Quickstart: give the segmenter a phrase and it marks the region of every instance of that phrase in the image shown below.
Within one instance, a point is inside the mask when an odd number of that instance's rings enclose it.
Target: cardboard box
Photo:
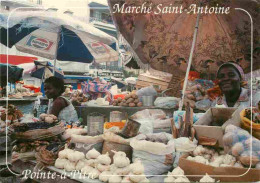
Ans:
[[[211,109],[207,110],[205,114],[193,125],[196,131],[196,139],[198,139],[200,144],[200,139],[205,137],[209,139],[214,139],[216,140],[219,147],[223,147],[223,138],[224,132],[223,127],[228,120],[231,119],[232,115],[236,110],[238,108],[209,108]]]
[[[260,180],[260,169],[251,168],[251,169],[244,168],[230,167],[214,167],[207,165],[188,160],[186,159],[187,155],[184,155],[180,158],[179,163],[179,167],[184,170],[185,174],[188,178],[189,180],[194,181],[199,181],[206,173],[208,174],[217,181],[219,180],[222,182],[256,182]]]

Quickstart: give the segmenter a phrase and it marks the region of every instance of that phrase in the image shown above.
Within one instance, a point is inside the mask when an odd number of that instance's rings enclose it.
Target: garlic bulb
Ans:
[[[199,145],[194,149],[193,154],[194,156],[198,156],[204,154],[206,150],[202,145]]]
[[[108,171],[103,171],[99,176],[99,180],[103,182],[107,182],[110,176],[111,174],[112,176],[112,172]]]
[[[76,164],[73,162],[67,161],[65,165],[64,164],[64,169],[67,171],[71,171],[75,170],[75,168]]]
[[[227,125],[225,129],[225,133],[232,132],[236,131],[236,130],[239,128],[233,125]]]
[[[55,162],[55,165],[54,166],[59,169],[64,169],[64,165],[66,164],[68,160],[64,159],[57,158]]]
[[[141,183],[150,183],[149,179],[146,178],[143,180],[142,181]]]
[[[191,161],[195,161],[194,158],[195,157],[188,156],[186,159]]]
[[[92,167],[87,165],[85,166],[81,169],[81,173],[87,175],[95,168]]]
[[[73,162],[77,162],[81,159],[84,159],[85,156],[84,153],[77,151],[72,152],[74,153],[70,153],[66,156],[68,156],[68,160]]]
[[[141,182],[146,178],[144,174],[139,175],[135,175],[131,173],[129,175],[131,181],[136,182],[136,183]]]
[[[171,173],[171,175],[184,175],[184,172],[179,166],[175,168]],[[176,176],[176,178],[177,178],[177,177]]]
[[[105,154],[101,155],[97,157],[97,162],[104,165],[110,165],[111,161],[111,157],[110,159],[108,152]]]
[[[111,164],[110,167],[110,171],[113,172],[118,168],[113,164]]]
[[[174,181],[174,183],[179,183],[186,182],[190,182],[188,178],[185,176],[180,176],[182,177],[177,177]]]
[[[110,175],[108,182],[111,183],[120,183],[122,180],[121,176],[116,175],[112,175],[111,177]]]
[[[98,170],[94,169],[93,170],[88,173],[90,174],[88,174],[90,179],[95,179],[99,177],[100,173]]]
[[[86,159],[82,159],[78,161],[75,168],[77,169],[75,170],[81,170],[86,164]]]
[[[140,162],[142,161],[136,161],[136,162],[130,165],[131,172],[136,175],[139,175],[144,173],[144,167],[142,163]]]
[[[98,163],[96,168],[101,172],[106,171],[110,169],[110,165],[104,165],[99,163],[99,165]]]
[[[75,152],[71,149],[68,149],[68,147],[66,143],[65,147],[66,148],[58,153],[58,158],[63,159],[64,159],[68,158],[68,154]]]
[[[171,176],[167,176],[169,177],[164,178],[164,183],[173,183],[175,180],[175,178]]]
[[[237,161],[234,165],[234,167],[237,167],[244,168],[240,161]]]
[[[99,158],[97,157],[101,155],[100,154],[94,147],[93,149],[87,152],[86,157],[88,159],[94,159]]]
[[[211,183],[211,182],[215,182],[215,179],[211,178],[207,173],[205,176],[204,175],[202,179],[200,179],[200,182]]]
[[[233,167],[231,165],[225,164],[221,164],[220,167]]]
[[[199,162],[197,163],[208,164],[208,160],[201,156],[196,156],[195,158],[194,156],[194,161]]]
[[[227,154],[225,155],[223,155],[223,163],[229,165],[233,166],[235,164],[236,160],[236,158],[231,155]]]
[[[125,175],[129,174],[130,170],[130,168],[131,167],[127,166],[122,168],[117,168],[113,170],[113,173],[117,175]]]
[[[95,159],[90,159],[86,160],[86,165],[93,167],[95,167],[97,164],[97,160]]]
[[[118,152],[112,151],[116,154],[113,156],[113,162],[116,167],[121,168],[128,166],[130,164],[130,160],[127,158],[125,153],[120,151]]]

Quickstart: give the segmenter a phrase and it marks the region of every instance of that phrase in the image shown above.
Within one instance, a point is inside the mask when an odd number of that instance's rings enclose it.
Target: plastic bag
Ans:
[[[159,97],[155,100],[154,104],[156,107],[165,108],[177,108],[180,100],[180,98],[172,97]]]
[[[156,96],[157,95],[157,91],[155,90],[153,86],[148,86],[150,87],[146,87],[142,88],[135,93],[138,95],[139,99],[141,99],[143,95],[144,96]]]
[[[251,153],[251,142],[252,144],[252,165],[254,165],[260,162],[260,140],[257,139],[253,137],[245,130],[233,125],[228,125],[225,129],[225,134],[223,137],[224,148],[227,153],[231,154],[239,159],[240,159],[241,163],[247,166],[249,165]]]
[[[211,107],[212,103],[209,99],[202,99],[204,100],[197,101],[195,104],[195,105],[197,109],[206,111]]]
[[[144,165],[145,172],[144,172],[148,177],[152,175],[160,175],[166,173],[171,170],[173,162],[173,153],[175,152],[175,148],[174,141],[171,135],[172,134],[163,133],[159,133],[157,134],[148,134],[146,135],[140,134],[130,141],[130,144],[133,149],[133,159],[137,158],[141,160],[143,165]],[[172,162],[170,164],[167,159],[171,157]]]

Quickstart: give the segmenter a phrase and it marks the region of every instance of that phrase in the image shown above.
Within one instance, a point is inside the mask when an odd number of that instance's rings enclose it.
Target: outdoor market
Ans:
[[[96,24],[87,23],[73,16],[39,8],[34,10],[24,7],[13,12],[0,12],[1,45],[6,52],[1,51],[0,74],[0,182],[32,182],[99,183],[103,182],[114,183],[139,183],[212,182],[260,182],[260,115],[259,14],[260,2],[253,0],[180,0],[107,0],[107,8],[111,14],[111,19],[117,33],[117,38],[100,29]],[[199,7],[213,7],[230,9],[229,13],[208,14],[204,12],[190,13],[170,13],[164,8],[165,13],[155,13],[157,7],[180,7],[187,10],[192,5]],[[151,7],[151,13],[128,12],[127,8],[141,7],[145,5]],[[123,69],[112,70],[120,60]],[[8,55],[15,48],[17,55]],[[115,7],[121,7],[121,11],[114,11]]]

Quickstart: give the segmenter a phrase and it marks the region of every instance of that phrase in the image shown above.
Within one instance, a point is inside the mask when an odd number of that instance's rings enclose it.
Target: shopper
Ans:
[[[218,97],[213,103],[213,106],[221,105],[227,107],[246,107],[250,106],[250,103],[248,90],[242,87],[242,83],[244,80],[244,73],[241,67],[238,65],[232,62],[228,62],[223,64],[219,67],[219,68],[217,72],[217,78],[219,81],[219,86],[222,93],[222,96]]]
[[[71,103],[70,101],[69,101],[65,98],[61,96],[64,91],[65,91],[64,82],[62,79],[55,77],[52,76],[52,77],[47,78],[44,83],[44,87],[45,93],[48,99],[52,99],[51,103],[49,104],[48,111],[49,114],[53,114],[58,117],[59,120],[66,122],[74,122],[78,121],[78,118],[77,113],[74,107]]]

